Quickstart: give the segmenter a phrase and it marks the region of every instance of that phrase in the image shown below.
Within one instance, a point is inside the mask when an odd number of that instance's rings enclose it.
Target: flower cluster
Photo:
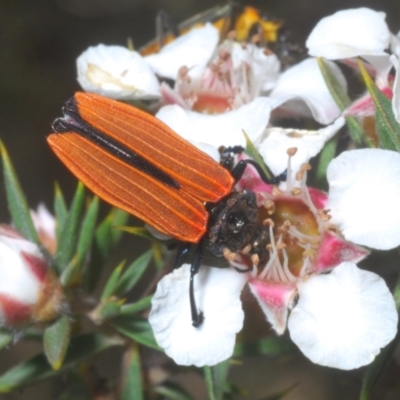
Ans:
[[[303,353],[315,363],[343,369],[353,369],[370,363],[380,351],[396,335],[398,318],[393,298],[383,279],[376,274],[359,268],[356,264],[370,254],[366,248],[388,250],[400,245],[400,183],[397,177],[400,171],[400,154],[382,149],[361,149],[345,151],[329,163],[327,174],[329,194],[307,186],[306,179],[310,161],[339,130],[346,121],[327,88],[315,56],[355,65],[354,58],[361,55],[375,76],[378,86],[393,99],[393,111],[399,121],[399,79],[390,76],[391,66],[398,68],[400,39],[388,30],[383,13],[361,8],[339,12],[320,21],[307,40],[310,57],[281,73],[278,57],[254,41],[239,44],[233,31],[221,43],[218,30],[211,24],[194,28],[162,48],[158,53],[142,57],[138,52],[120,47],[100,45],[88,49],[78,59],[78,79],[84,90],[123,100],[154,99],[157,103],[157,117],[186,139],[219,161],[218,146],[245,145],[244,130],[272,172],[277,175],[287,170],[287,180],[279,187],[266,184],[250,166],[234,190],[250,190],[256,194],[259,211],[259,223],[268,227],[269,241],[265,263],[248,255],[250,249],[244,248],[237,252],[225,251],[226,269],[203,266],[195,280],[194,292],[198,307],[204,311],[204,323],[196,328],[191,325],[188,286],[191,265],[186,265],[161,279],[154,296],[149,320],[158,343],[178,364],[199,366],[216,364],[232,356],[236,333],[242,328],[244,316],[240,300],[241,289],[247,284],[274,330],[280,335],[288,329],[291,337]],[[311,131],[273,126],[274,117],[282,116],[310,118],[324,127]],[[371,100],[365,97],[344,113],[359,116],[369,115],[375,111]],[[347,88],[346,80],[336,63],[327,61],[327,65],[345,92]],[[158,82],[160,77],[174,80],[174,87]]]

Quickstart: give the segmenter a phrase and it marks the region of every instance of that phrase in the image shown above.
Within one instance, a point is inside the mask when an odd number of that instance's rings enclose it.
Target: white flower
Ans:
[[[376,11],[366,8],[355,9],[343,10],[323,19],[319,22],[311,33],[306,43],[309,50],[309,54],[318,57],[323,57],[330,60],[341,60],[351,66],[358,70],[357,64],[353,57],[361,57],[367,61],[366,67],[369,69],[370,73],[374,74],[377,85],[383,90],[387,90],[391,83],[389,76],[390,71],[393,66],[397,67],[397,56],[390,57],[386,50],[390,48],[396,54],[400,47],[398,38],[390,32],[385,20],[385,13]],[[397,101],[393,100],[393,108],[396,116]]]
[[[331,210],[332,222],[337,225],[347,239],[363,245],[378,249],[385,250],[393,248],[400,244],[400,209],[398,205],[400,197],[400,154],[389,150],[375,149],[361,149],[343,153],[332,161],[328,167],[327,176],[330,187],[327,208]]]
[[[211,58],[218,43],[219,39],[219,32],[211,23],[206,23],[203,27],[191,29],[188,33],[180,36],[166,45],[157,53],[144,57],[145,61],[157,75],[176,80],[179,69],[183,66],[189,67],[191,77],[198,76]]]
[[[51,214],[43,203],[38,206],[36,211],[31,210],[31,215],[34,226],[38,234],[41,244],[48,250],[50,254],[55,255],[57,247],[56,228],[56,222],[55,217]]]
[[[96,93],[109,98],[127,100],[160,98],[158,80],[148,65],[139,53],[130,50],[121,46],[107,46],[100,43],[98,46],[90,47],[79,56],[77,60],[77,65],[78,81],[85,91]]]
[[[328,175],[330,189],[329,196],[305,186],[305,168],[299,178],[302,182],[300,191],[292,191],[290,180],[284,192],[277,192],[263,182],[252,169],[248,169],[237,186],[238,190],[247,189],[256,192],[260,218],[265,218],[265,226],[269,227],[269,253],[262,265],[256,262],[250,270],[246,252],[229,253],[227,257],[231,265],[245,273],[235,275],[233,271],[216,269],[215,280],[198,280],[196,288],[196,300],[205,317],[204,330],[192,327],[187,289],[189,278],[189,270],[166,277],[157,293],[152,312],[151,323],[158,342],[177,363],[204,365],[214,364],[233,353],[232,335],[239,330],[243,317],[240,313],[224,311],[230,305],[236,309],[245,276],[250,288],[275,331],[280,335],[288,328],[291,336],[302,352],[314,362],[335,368],[352,369],[368,364],[396,335],[398,318],[394,301],[385,283],[378,275],[357,268],[356,263],[368,255],[367,250],[347,240],[381,249],[392,248],[400,244],[400,213],[396,202],[400,196],[400,182],[396,179],[400,171],[400,155],[386,150],[368,149],[345,152],[330,163]],[[220,357],[209,356],[221,348]],[[214,271],[203,267],[211,277]],[[224,318],[229,315],[229,324]],[[175,275],[185,279],[174,279]]]
[[[291,111],[295,115],[299,115],[310,116],[310,111],[315,120],[323,124],[329,124],[339,117],[341,113],[330,93],[326,85],[318,64],[316,60],[309,58],[286,70],[279,78],[269,96],[274,102],[274,108],[279,106],[287,111]],[[329,67],[345,91],[347,89],[346,80],[338,67],[333,62],[327,62]]]
[[[223,145],[227,146],[234,145],[245,145],[245,139],[243,134],[243,130],[247,133],[252,141],[256,141],[262,134],[268,123],[271,110],[271,103],[268,98],[258,97],[250,103],[243,106],[236,110],[221,114],[209,115],[186,110],[176,105],[170,106],[166,106],[160,109],[156,116],[186,140],[206,143],[216,147]]]
[[[390,41],[390,32],[385,21],[386,14],[382,12],[377,12],[367,8],[359,8],[339,11],[332,15],[324,18],[316,25],[306,41],[306,45],[309,50],[309,54],[316,57],[322,57],[333,60],[355,57],[361,55],[365,56],[370,55],[374,56],[387,54],[383,51],[388,48]]]
[[[25,239],[11,227],[3,225],[0,228],[0,325],[10,328],[16,328],[29,323],[51,321],[66,309],[66,305],[61,285],[54,273],[50,270],[37,245]]]
[[[310,360],[318,364],[343,369],[352,369],[371,363],[382,348],[388,344],[396,335],[398,318],[393,298],[383,279],[374,273],[357,268],[355,264],[347,262],[339,265],[328,275],[313,275],[306,281],[298,285],[299,301],[292,311],[288,323],[288,328],[292,339]]]
[[[291,169],[297,172],[302,164],[318,154],[322,149],[325,143],[338,132],[345,122],[343,117],[339,117],[333,124],[315,131],[311,131],[295,129],[288,129],[276,127],[267,128],[265,131],[257,148],[267,165],[270,166],[271,172],[276,176],[282,173],[287,167],[287,148],[297,148],[297,152],[291,159]],[[296,184],[293,177],[291,184]]]
[[[280,170],[279,173],[285,169],[286,151],[287,147],[280,146],[284,151],[273,155],[268,147],[270,141],[274,141],[275,133],[282,128],[267,128],[271,112],[278,107],[286,112],[296,115],[310,115],[310,110],[316,120],[327,125],[335,121],[332,125],[318,131],[312,138],[318,138],[318,145],[307,151],[310,157],[316,155],[326,141],[335,134],[344,123],[343,119],[337,119],[341,113],[326,86],[316,61],[312,59],[308,59],[284,72],[277,81],[274,89],[268,97],[259,97],[235,110],[217,114],[204,114],[183,108],[185,104],[164,106],[159,111],[156,116],[188,141],[199,141],[216,147],[223,146],[245,145],[244,130],[254,144],[261,142],[263,147],[268,154],[265,161],[269,162],[269,155],[280,160],[280,166],[274,163],[269,164]],[[346,88],[346,82],[342,74],[336,65],[329,63],[330,67],[343,87]],[[287,129],[287,137],[300,136],[306,136],[304,132]],[[303,149],[307,147],[299,144],[299,148]],[[290,134],[296,131],[295,135]]]
[[[245,277],[228,268],[223,269],[202,267],[195,279],[194,291],[197,306],[202,310],[207,310],[203,324],[198,328],[193,327],[190,321],[191,317],[188,286],[190,273],[190,265],[186,264],[165,276],[159,283],[155,294],[152,300],[152,307],[149,319],[157,342],[174,361],[181,365],[193,365],[198,366],[213,365],[225,360],[231,356],[235,342],[236,334],[242,327],[244,316],[240,300],[240,293],[246,281]],[[229,281],[229,285],[220,285],[224,281]]]

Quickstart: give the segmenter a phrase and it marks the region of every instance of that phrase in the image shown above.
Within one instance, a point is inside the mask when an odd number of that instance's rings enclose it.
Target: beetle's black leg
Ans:
[[[185,261],[190,249],[191,245],[190,243],[184,242],[180,242],[178,246],[177,251],[176,257],[173,265],[173,269],[180,268]]]
[[[268,184],[276,184],[282,181],[286,180],[287,171],[285,171],[281,174],[273,178],[269,178],[265,173],[259,164],[256,161],[249,159],[239,161],[231,172],[231,174],[235,180],[235,181],[239,181],[243,175],[247,165],[249,164],[253,166],[257,171],[263,181]]]
[[[198,272],[200,268],[202,262],[203,256],[203,239],[199,243],[194,255],[191,266],[190,275],[190,283],[189,288],[190,304],[192,320],[192,324],[194,327],[198,327],[202,324],[204,320],[204,316],[202,311],[198,310],[195,299],[194,294],[194,277]]]

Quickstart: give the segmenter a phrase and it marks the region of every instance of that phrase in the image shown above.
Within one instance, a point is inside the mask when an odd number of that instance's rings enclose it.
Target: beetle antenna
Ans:
[[[270,184],[276,184],[282,181],[285,181],[287,177],[287,171],[285,171],[281,174],[273,178],[269,178],[265,173],[261,167],[256,161],[250,159],[246,159],[238,162],[234,168],[231,172],[231,174],[237,183],[241,179],[243,175],[248,164],[252,165],[257,171],[260,177],[265,183]]]

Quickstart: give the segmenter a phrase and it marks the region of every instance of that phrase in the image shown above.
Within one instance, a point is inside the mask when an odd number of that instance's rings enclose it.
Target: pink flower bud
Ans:
[[[44,247],[51,255],[55,255],[57,249],[56,226],[56,219],[49,211],[43,203],[38,206],[36,211],[31,210],[31,216],[36,230],[38,234],[39,240]]]
[[[0,225],[0,325],[12,328],[20,327],[30,323],[51,321],[67,308],[62,288],[58,279],[47,263],[36,244],[27,240],[11,227],[6,225]]]

